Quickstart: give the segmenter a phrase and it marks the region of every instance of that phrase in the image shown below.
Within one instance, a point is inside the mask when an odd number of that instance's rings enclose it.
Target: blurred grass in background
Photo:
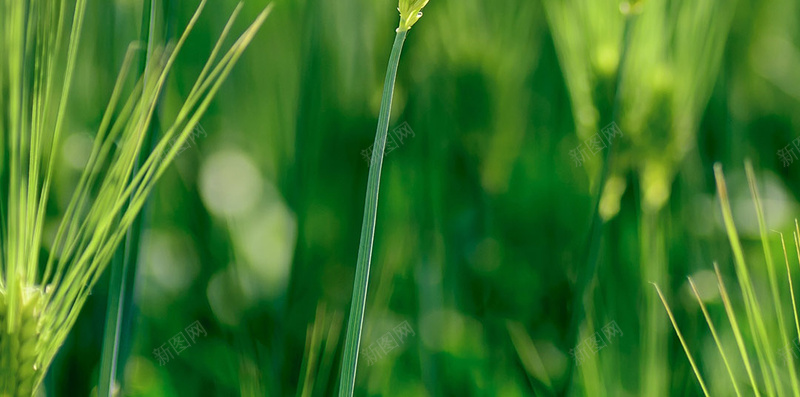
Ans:
[[[528,1],[432,0],[407,41],[399,71],[390,131],[406,123],[414,133],[385,158],[362,353],[405,321],[414,332],[372,363],[362,354],[355,395],[428,396],[605,395],[700,395],[700,389],[650,282],[661,285],[712,390],[733,390],[685,277],[692,274],[713,316],[724,316],[710,264],[717,259],[724,275],[733,275],[731,255],[714,190],[712,163],[725,164],[734,214],[751,266],[763,266],[758,228],[742,166],[747,156],[757,165],[768,227],[788,233],[798,209],[800,165],[784,167],[775,153],[800,135],[800,27],[800,4],[793,1],[645,1],[629,28],[627,64],[619,71],[626,22],[617,1]],[[397,20],[396,3],[388,0],[277,0],[275,9],[200,123],[207,133],[184,150],[151,199],[136,280],[134,311],[123,331],[121,375],[126,396],[333,395],[355,265],[368,167],[361,153],[372,145],[385,68]],[[128,43],[139,37],[142,5],[136,0],[90,3],[79,67],[51,214],[57,220],[88,153],[94,131]],[[106,301],[105,285],[97,287],[44,385],[54,395],[88,395],[96,384]],[[209,3],[176,65],[159,113],[172,115],[202,67],[204,58],[237,2],[225,0]],[[578,167],[570,152],[614,120],[624,135]],[[152,352],[196,321],[208,333],[162,366]],[[613,320],[622,332],[576,368],[570,350]],[[164,1],[165,27],[184,26],[198,2]],[[591,239],[593,208],[603,185],[601,240]],[[251,21],[267,2],[248,0],[239,21]],[[587,265],[589,241],[599,241],[595,267]],[[607,153],[611,159],[608,178],[600,177]],[[762,271],[753,277],[757,288],[767,284]],[[733,348],[732,334],[726,328],[720,337]],[[575,324],[575,307],[585,312]]]

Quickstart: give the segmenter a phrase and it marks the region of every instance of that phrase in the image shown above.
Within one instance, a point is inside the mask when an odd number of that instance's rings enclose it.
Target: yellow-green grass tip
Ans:
[[[422,9],[427,5],[429,0],[400,0],[398,10],[400,13],[400,23],[397,32],[408,31],[422,16]]]

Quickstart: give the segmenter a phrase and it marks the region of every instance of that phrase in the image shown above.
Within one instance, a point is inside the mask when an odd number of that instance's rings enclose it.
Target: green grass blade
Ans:
[[[744,251],[739,238],[734,221],[726,184],[721,164],[717,163],[714,167],[716,181],[721,204],[724,223],[734,255],[735,269],[745,303],[745,309],[750,329],[753,336],[755,350],[759,362],[768,364],[760,366],[767,394],[771,396],[776,394],[775,388],[779,386],[778,372],[770,345],[765,323],[762,314],[763,313],[757,300],[753,285],[745,262]]]
[[[721,355],[727,371],[731,379],[736,395],[741,396],[735,377],[729,363],[729,361],[725,353],[715,328],[708,312],[703,302],[691,277],[688,277],[688,280],[695,296],[701,308],[702,312],[711,332],[716,345]]]
[[[715,272],[717,276],[719,291],[722,298],[724,307],[733,331],[736,342],[744,363],[746,371],[750,380],[755,396],[759,397],[760,395],[757,383],[753,373],[751,364],[737,320],[726,289],[717,263],[715,261],[714,266]]]
[[[121,333],[125,303],[130,291],[127,288],[129,282],[128,278],[131,268],[136,263],[142,228],[141,220],[142,214],[128,231],[124,246],[115,255],[112,261],[106,312],[105,327],[101,354],[100,373],[98,387],[98,396],[104,396],[112,397],[117,376],[117,369],[119,356]],[[154,28],[156,7],[155,0],[144,2],[142,13],[142,27],[141,38],[143,43],[148,43],[148,49],[152,44],[152,36]],[[144,74],[150,55],[149,50],[140,66],[140,72]],[[142,164],[140,157],[133,172],[138,171]],[[146,138],[152,142],[152,130]]]
[[[787,275],[792,303],[793,315],[795,323],[798,339],[800,339],[800,319],[798,319],[798,315],[796,301],[791,274],[789,263],[788,256],[786,249],[785,242],[782,233],[781,236],[781,242],[784,253]],[[793,233],[793,237],[795,242],[796,249],[800,250],[800,246],[798,246],[797,235],[796,233]]]
[[[765,258],[770,288],[774,307],[777,317],[779,334],[781,338],[782,346],[788,345],[791,342],[786,333],[785,321],[784,321],[782,304],[779,294],[779,290],[775,267],[771,252],[763,208],[762,209],[755,175],[751,161],[745,161],[745,169],[747,178],[757,215],[761,240]],[[800,385],[794,370],[794,363],[791,361],[790,370],[790,381],[794,397],[800,395]],[[767,349],[768,358],[774,354],[772,349]],[[773,376],[777,376],[777,371],[773,368]],[[780,380],[776,378],[776,386]]]
[[[358,357],[368,286],[369,274],[374,239],[374,235],[377,212],[380,177],[386,141],[395,81],[400,57],[405,39],[407,35],[407,30],[397,31],[391,54],[384,86],[375,141],[373,148],[368,178],[365,208],[356,267],[355,277],[341,370],[339,396],[352,396],[354,391]]]
[[[709,393],[703,380],[701,375],[684,339],[675,320],[672,312],[662,293],[657,284],[653,283],[654,286],[667,312],[674,329],[681,343],[687,357],[706,397],[708,397]]]
[[[798,320],[795,296],[789,263],[787,249],[786,251],[785,241],[782,233],[777,232],[780,237],[782,249],[784,256],[791,301],[792,303],[792,312],[798,337],[800,339],[800,323]],[[793,386],[799,382],[798,381],[794,360],[788,360],[789,371],[793,387],[794,395],[798,396],[798,390]],[[789,340],[785,341],[783,346],[789,345]]]

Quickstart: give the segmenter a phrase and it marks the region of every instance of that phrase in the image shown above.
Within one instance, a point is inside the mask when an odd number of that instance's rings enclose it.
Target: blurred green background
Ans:
[[[800,164],[785,166],[775,153],[800,136],[800,3],[794,0],[642,1],[632,6],[609,0],[432,0],[409,35],[400,64],[389,132],[402,125],[414,132],[385,157],[362,348],[380,357],[360,356],[356,394],[363,396],[701,395],[700,388],[650,281],[663,288],[710,387],[727,396],[733,390],[684,276],[693,275],[715,320],[725,319],[711,268],[716,259],[725,275],[732,275],[731,250],[722,226],[712,169],[714,161],[725,167],[737,222],[753,267],[763,269],[758,231],[742,166],[747,157],[756,164],[769,227],[790,234],[798,207]],[[334,396],[353,279],[369,167],[361,152],[372,145],[386,66],[398,17],[393,0],[275,0],[276,7],[199,124],[208,133],[182,152],[148,203],[132,308],[124,326],[120,375],[123,396]],[[73,99],[53,206],[64,207],[85,160],[127,46],[140,36],[143,4],[136,0],[90,1]],[[92,394],[97,381],[109,274],[94,292],[44,384],[50,394],[67,396]],[[188,93],[236,1],[210,0],[171,74],[158,114],[171,116]],[[164,0],[158,11],[161,39],[183,29],[199,2]],[[197,321],[207,334],[163,364],[152,351]],[[569,351],[612,320],[621,332],[577,366]],[[613,121],[622,135],[578,165],[570,153]],[[237,33],[267,5],[267,1],[246,0]],[[404,322],[413,332],[394,345],[383,343]],[[721,338],[734,349],[729,327],[720,327]],[[625,20],[626,6],[639,16]]]

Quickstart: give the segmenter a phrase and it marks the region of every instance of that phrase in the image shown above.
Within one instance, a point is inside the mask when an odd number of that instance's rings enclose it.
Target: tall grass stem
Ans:
[[[339,392],[340,397],[353,396],[357,367],[358,356],[367,294],[377,212],[380,178],[386,142],[395,82],[400,57],[407,34],[407,30],[401,30],[396,33],[395,41],[392,48],[383,90],[377,130],[369,169],[365,208],[356,267],[354,284],[342,363]]]
[[[146,211],[142,210],[138,215],[136,219],[128,230],[125,239],[125,244],[116,252],[112,261],[107,303],[105,326],[101,356],[100,373],[98,385],[98,397],[104,396],[112,397],[117,376],[117,369],[119,360],[123,319],[126,304],[133,286],[129,284],[129,275],[135,271],[135,266],[138,259],[138,249],[143,226],[142,219]],[[146,77],[145,69],[151,60],[156,13],[156,0],[145,1],[142,11],[142,22],[141,41],[147,44],[147,51],[140,65],[140,74]],[[152,150],[154,143],[152,128],[145,138],[148,156]],[[141,151],[133,170],[134,175],[143,166],[144,160]]]

